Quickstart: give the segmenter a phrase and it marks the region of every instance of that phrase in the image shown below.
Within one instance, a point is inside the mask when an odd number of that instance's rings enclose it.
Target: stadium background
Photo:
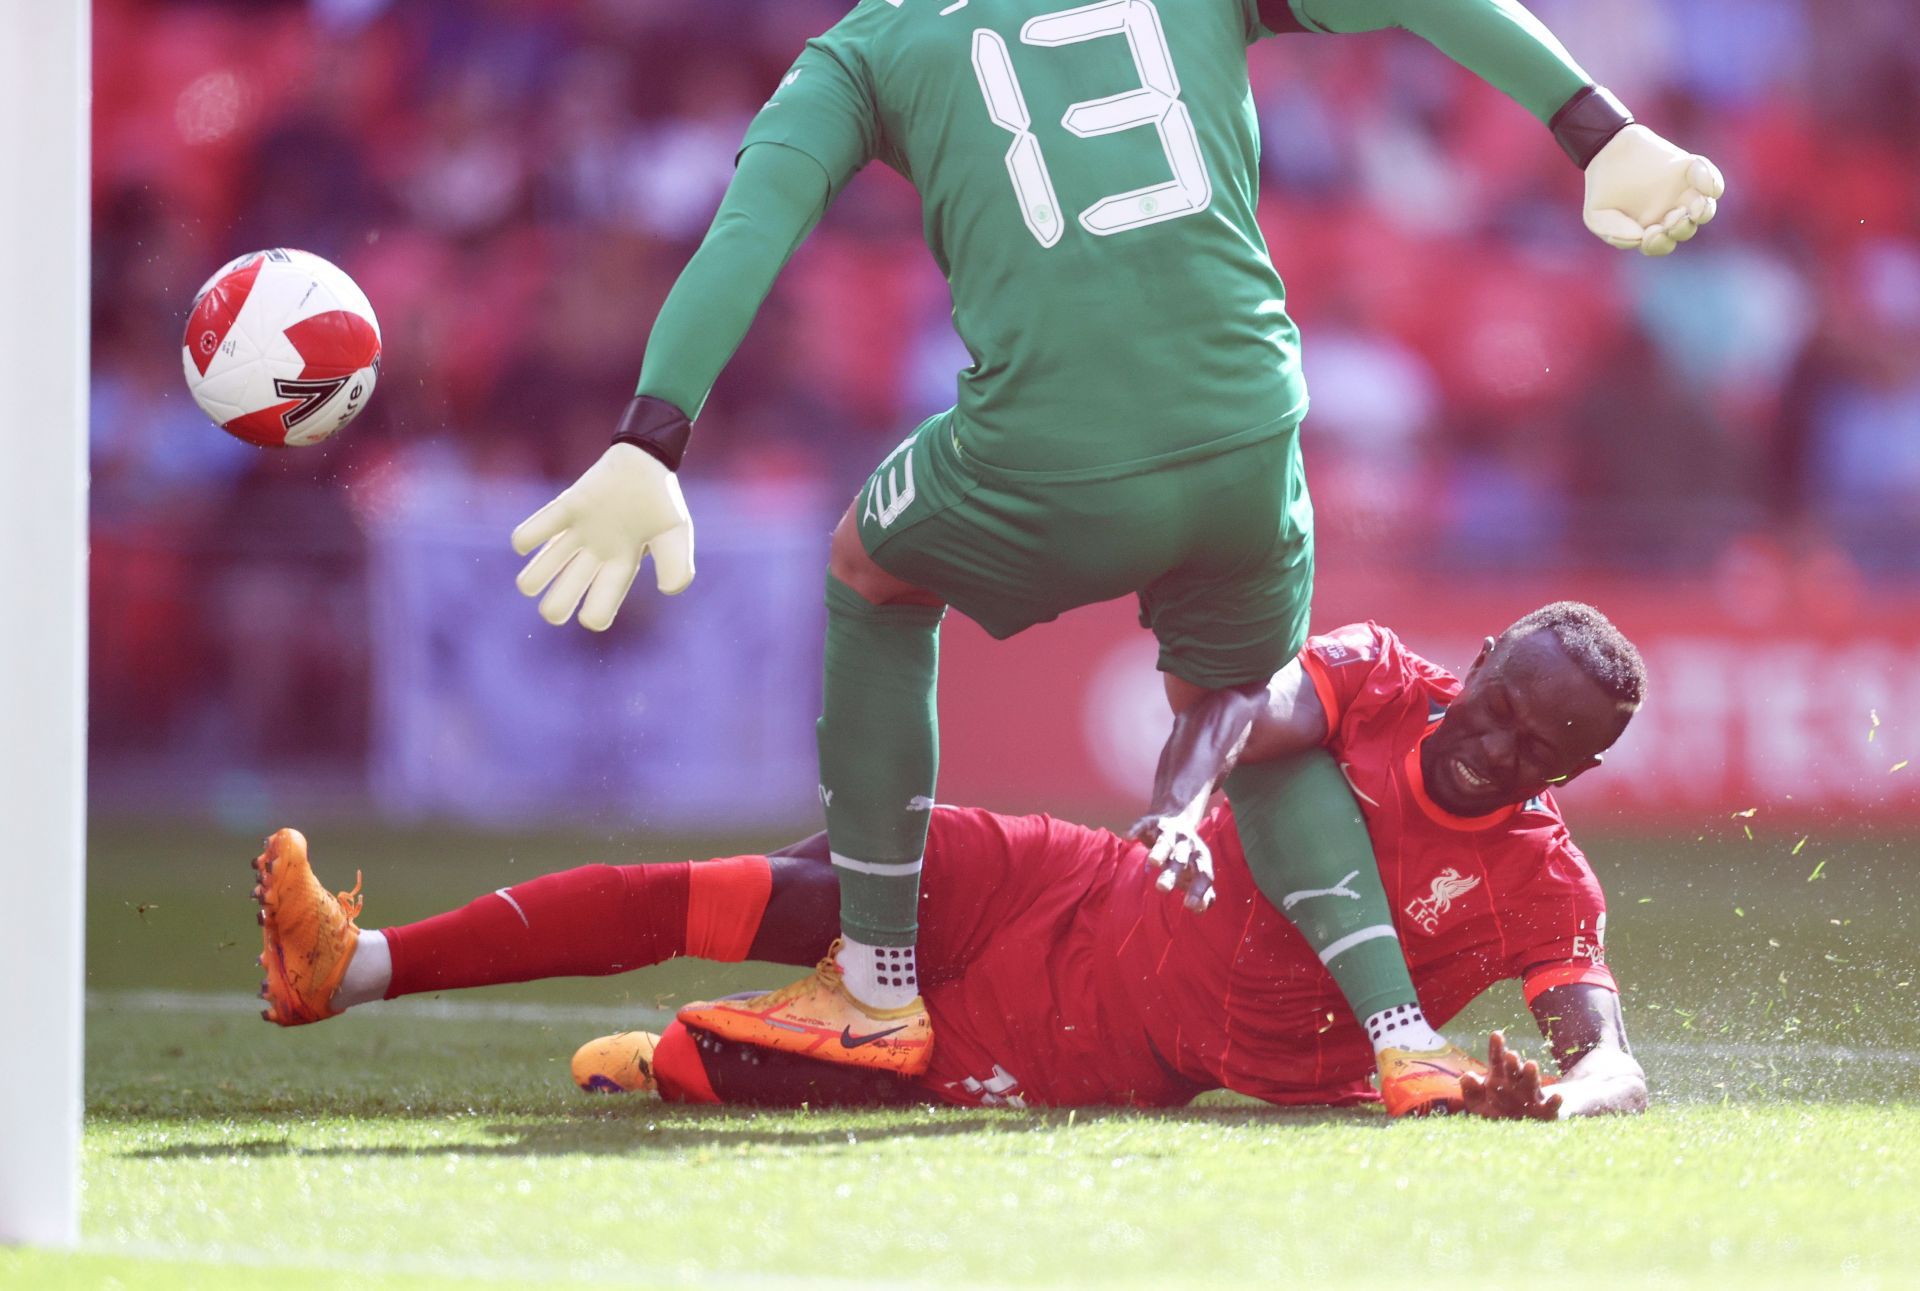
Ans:
[[[513,589],[507,530],[597,454],[632,387],[649,322],[718,202],[744,124],[802,43],[846,7],[817,0],[314,0],[306,4],[96,0],[92,794],[101,818],[175,816],[242,829],[341,818],[600,835],[810,827],[825,532],[865,472],[922,415],[947,404],[964,357],[905,182],[875,167],[856,181],[794,260],[705,412],[686,473],[701,544],[701,579],[678,601],[638,593],[607,637],[546,628]],[[1575,826],[1695,833],[1752,817],[1828,829],[1919,816],[1920,614],[1920,21],[1908,0],[1539,1],[1534,7],[1594,73],[1659,129],[1718,160],[1732,193],[1707,234],[1665,262],[1609,252],[1578,224],[1579,179],[1535,121],[1411,36],[1287,37],[1252,51],[1265,148],[1261,218],[1303,332],[1313,407],[1304,435],[1322,542],[1316,625],[1380,618],[1440,660],[1463,667],[1479,635],[1554,596],[1594,599],[1643,642],[1655,673],[1653,699],[1606,772],[1568,791]],[[998,648],[963,620],[946,629],[942,798],[1124,822],[1143,791],[1164,722],[1149,642],[1124,605],[1085,611]],[[335,443],[299,452],[258,452],[210,429],[180,382],[179,321],[200,280],[235,253],[275,244],[332,257],[365,286],[385,329],[385,373],[369,412]]]

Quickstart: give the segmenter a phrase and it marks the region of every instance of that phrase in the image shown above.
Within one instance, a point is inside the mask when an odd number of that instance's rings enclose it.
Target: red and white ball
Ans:
[[[326,260],[300,250],[276,249],[246,254],[223,267],[199,290],[188,319],[183,344],[184,375],[194,399],[213,421],[238,438],[263,446],[307,446],[323,441],[345,426],[367,405],[379,375],[381,345],[379,326],[367,297],[347,274]]]

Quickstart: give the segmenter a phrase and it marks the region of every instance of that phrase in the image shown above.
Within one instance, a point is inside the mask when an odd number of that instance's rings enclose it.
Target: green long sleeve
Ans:
[[[1593,82],[1549,30],[1516,0],[1289,0],[1292,13],[1307,29],[1333,33],[1353,33],[1398,27],[1418,35],[1547,123],[1575,94]]]
[[[737,349],[782,267],[824,214],[829,197],[829,177],[812,157],[779,144],[756,144],[745,149],[707,236],[675,283],[656,320],[645,350],[637,393],[669,402],[692,418],[697,417],[718,375]]]

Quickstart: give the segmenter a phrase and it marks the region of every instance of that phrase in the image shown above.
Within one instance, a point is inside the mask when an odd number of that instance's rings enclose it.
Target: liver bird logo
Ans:
[[[1425,932],[1431,934],[1436,930],[1440,916],[1450,909],[1454,900],[1479,885],[1481,879],[1463,877],[1455,867],[1444,868],[1434,879],[1428,896],[1411,901],[1405,908],[1405,913]]]

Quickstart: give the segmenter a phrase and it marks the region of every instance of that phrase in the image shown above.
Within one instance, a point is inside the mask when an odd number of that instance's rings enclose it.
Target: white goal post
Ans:
[[[87,498],[90,0],[0,0],[0,893],[8,916],[0,944],[0,1242],[68,1246],[78,1241],[78,1166],[82,1103]]]

